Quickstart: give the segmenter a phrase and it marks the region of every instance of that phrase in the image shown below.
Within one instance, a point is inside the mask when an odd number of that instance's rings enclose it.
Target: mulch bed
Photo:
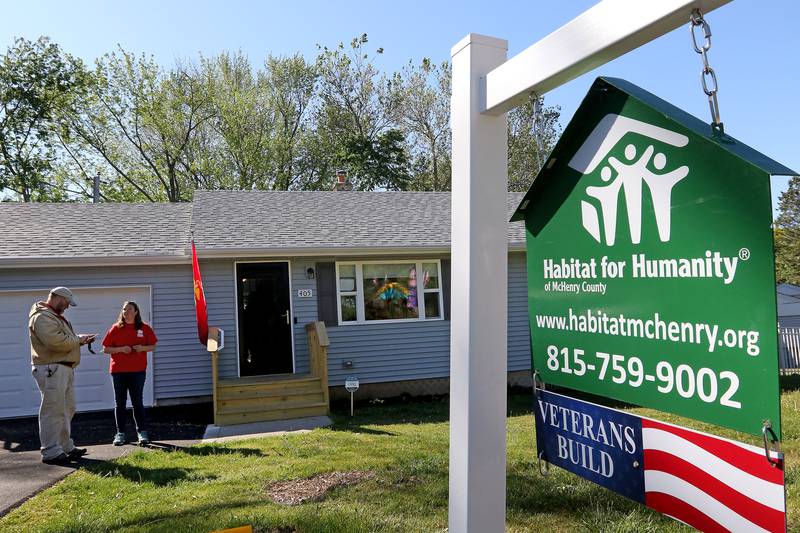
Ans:
[[[287,505],[295,505],[311,501],[318,501],[324,498],[331,489],[340,486],[352,485],[374,477],[374,472],[368,471],[352,471],[348,472],[333,472],[321,474],[302,479],[276,482],[267,485],[265,489],[268,497],[276,503]]]

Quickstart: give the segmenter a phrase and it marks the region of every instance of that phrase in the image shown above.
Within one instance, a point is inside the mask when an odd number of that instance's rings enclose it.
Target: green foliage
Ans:
[[[312,163],[321,168],[344,168],[355,188],[361,190],[385,189],[390,190],[404,190],[409,180],[408,160],[403,132],[394,126],[401,100],[396,81],[381,74],[373,63],[374,57],[383,53],[380,47],[371,58],[366,49],[367,35],[363,34],[350,42],[349,50],[342,42],[336,49],[321,48],[315,65],[320,78],[319,99],[315,121],[315,139],[325,150],[321,159]],[[326,179],[329,189],[334,175],[329,172]]]
[[[268,89],[268,102],[275,118],[275,126],[271,144],[273,154],[271,172],[274,177],[273,188],[284,190],[298,187],[298,182],[303,168],[314,165],[313,161],[307,161],[308,154],[302,151],[302,147],[311,137],[313,126],[310,121],[310,106],[314,104],[317,86],[318,75],[315,66],[307,63],[300,54],[289,57],[275,57],[270,55],[266,60],[264,72],[261,76],[261,81]]]
[[[794,176],[790,180],[787,190],[781,194],[779,206],[780,213],[775,222],[775,245],[776,275],[777,281],[800,285],[800,177]]]
[[[543,99],[532,94],[525,103],[511,110],[508,115],[508,187],[510,191],[527,192],[536,176],[544,164],[561,134],[559,123],[560,111],[559,107],[545,107]]]
[[[62,193],[52,180],[59,136],[69,136],[66,117],[73,112],[73,103],[86,89],[88,77],[81,61],[67,54],[44,36],[33,42],[19,37],[0,59],[0,144],[0,190],[10,191],[15,197],[26,202],[64,199]]]
[[[195,189],[272,190],[331,190],[336,170],[344,169],[356,190],[451,190],[450,64],[435,65],[427,58],[386,76],[376,64],[384,49],[370,47],[366,33],[333,48],[319,47],[316,59],[310,63],[298,54],[285,57],[269,56],[256,68],[244,54],[224,52],[192,63],[179,61],[169,68],[156,63],[152,57],[134,54],[121,48],[98,59],[93,72],[43,37],[34,43],[20,39],[0,60],[0,96],[4,106],[0,114],[0,189],[3,199],[70,201],[91,199],[93,180],[99,176],[103,201],[188,201]],[[548,108],[536,115],[532,101],[509,114],[509,180],[512,190],[525,190],[558,135],[558,110]]]
[[[396,129],[391,129],[379,134],[372,140],[360,135],[347,136],[341,146],[338,161],[354,174],[354,187],[359,190],[405,190],[410,179],[408,158],[405,151],[403,133]]]
[[[210,531],[251,524],[258,531],[346,532],[375,531],[420,532],[444,531],[447,527],[448,485],[449,406],[446,399],[356,406],[355,417],[349,417],[349,403],[333,415],[334,426],[306,433],[250,439],[229,443],[135,452],[114,461],[94,461],[0,518],[0,530],[11,532],[48,531],[160,531],[169,532]],[[634,532],[689,531],[686,526],[554,466],[545,477],[538,470],[530,394],[509,395],[507,429],[507,462],[506,527],[508,531],[555,531]],[[268,498],[266,488],[271,482],[301,479],[329,471],[373,471],[374,477],[354,485],[337,487],[320,500],[289,506],[277,504]],[[800,452],[800,390],[781,394],[784,432],[782,446],[788,468],[786,477],[788,530],[798,529],[797,457]],[[635,413],[741,440],[748,437],[661,413],[636,408]]]
[[[451,146],[450,111],[451,72],[449,63],[445,62],[437,66],[426,57],[416,68],[411,62],[395,77],[401,100],[398,110],[398,121],[406,135],[412,160],[413,177],[409,184],[409,189],[423,191],[449,191],[451,187]]]

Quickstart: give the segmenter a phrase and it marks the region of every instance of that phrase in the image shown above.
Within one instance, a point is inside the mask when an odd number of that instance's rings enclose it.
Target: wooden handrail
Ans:
[[[327,359],[327,351],[330,344],[324,322],[318,321],[306,324],[306,329],[308,340],[310,362],[309,360],[310,371],[312,375],[320,379],[323,395],[325,403],[329,406],[328,372]]]
[[[218,401],[218,353],[219,347],[218,343],[219,339],[219,329],[216,327],[209,327],[209,335],[207,343],[207,349],[211,354],[212,380],[212,391],[214,424],[217,425]]]

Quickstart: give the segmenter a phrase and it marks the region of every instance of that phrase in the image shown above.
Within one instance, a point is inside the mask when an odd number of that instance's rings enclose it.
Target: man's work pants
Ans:
[[[69,453],[75,448],[71,435],[71,421],[75,412],[74,383],[74,369],[60,364],[50,364],[48,365],[34,365],[32,371],[41,394],[41,403],[39,413],[39,430],[42,458],[48,460],[57,457],[62,453]]]

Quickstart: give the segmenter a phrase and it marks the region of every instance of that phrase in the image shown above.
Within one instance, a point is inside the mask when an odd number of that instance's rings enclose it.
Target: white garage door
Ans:
[[[81,363],[76,370],[75,394],[78,411],[111,409],[114,405],[113,389],[108,371],[109,358],[101,352],[101,341],[105,333],[117,318],[123,302],[127,300],[135,301],[139,305],[144,321],[151,323],[150,287],[113,287],[105,288],[72,289],[78,305],[64,312],[77,333],[98,333],[98,339],[92,346],[98,355],[92,355],[84,346],[81,350]],[[47,297],[48,289],[33,291],[0,291],[0,418],[37,415],[41,395],[31,374],[30,357],[30,345],[27,326],[27,317],[32,304]],[[145,405],[153,405],[152,356],[151,352],[148,356],[148,364],[144,395]]]

